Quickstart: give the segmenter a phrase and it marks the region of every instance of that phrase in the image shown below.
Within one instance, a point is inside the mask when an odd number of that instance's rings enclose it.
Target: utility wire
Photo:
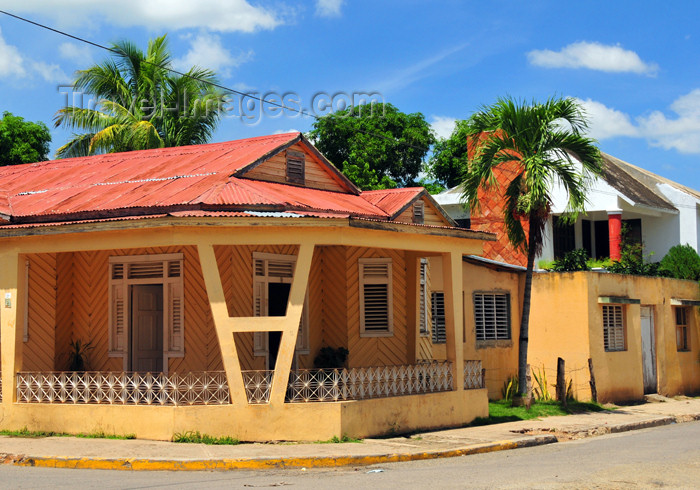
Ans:
[[[274,101],[264,99],[264,98],[227,87],[223,85],[188,74],[174,69],[170,67],[157,64],[144,59],[142,62],[158,68],[163,69],[180,76],[189,78],[212,86],[233,94],[240,95],[243,99],[248,98],[259,101],[261,104],[266,104],[297,113],[303,116],[310,117],[319,121],[321,117],[301,109],[296,109]],[[0,9],[0,13],[18,20],[55,33],[118,55],[125,55],[123,51],[100,44],[32,20]],[[395,144],[410,147],[422,151],[424,149],[405,142],[397,141],[395,138],[376,133],[372,133],[361,129],[355,129],[354,132],[358,132],[370,136],[386,140]]]

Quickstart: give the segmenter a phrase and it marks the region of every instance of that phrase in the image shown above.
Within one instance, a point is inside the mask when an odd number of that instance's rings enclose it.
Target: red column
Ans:
[[[609,252],[611,260],[619,261],[621,257],[621,212],[617,211],[612,212],[608,212],[609,238]]]

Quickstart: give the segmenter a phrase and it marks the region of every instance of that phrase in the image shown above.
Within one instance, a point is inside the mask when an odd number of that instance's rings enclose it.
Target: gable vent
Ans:
[[[288,150],[286,153],[286,181],[292,183],[304,184],[305,180],[305,153]]]
[[[424,201],[420,200],[413,203],[413,223],[420,224],[424,224],[425,217],[424,212]]]

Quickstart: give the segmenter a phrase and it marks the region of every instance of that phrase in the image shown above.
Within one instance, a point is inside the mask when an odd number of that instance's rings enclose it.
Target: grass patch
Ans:
[[[323,441],[317,441],[314,443],[321,444],[327,444],[350,443],[363,443],[363,439],[351,438],[345,434],[340,438],[337,436],[333,436],[331,439]]]
[[[199,443],[213,445],[236,445],[240,444],[239,439],[230,436],[216,437],[201,433],[197,431],[189,431],[182,433],[177,433],[172,437],[172,442],[181,443]]]
[[[566,409],[558,402],[554,401],[540,402],[534,401],[529,410],[525,407],[513,407],[510,401],[501,400],[489,402],[489,417],[481,417],[474,420],[470,425],[473,426],[479,426],[539,418],[544,417],[564,415],[568,415],[576,413],[597,412],[603,411],[609,409],[597,403],[593,402],[589,402],[569,401]]]
[[[104,439],[125,440],[134,439],[136,438],[135,434],[118,435],[116,434],[109,434],[102,431],[90,433],[83,433],[73,434],[60,432],[44,431],[30,431],[25,427],[18,430],[0,430],[0,436],[5,436],[27,438],[61,437],[73,437],[95,439]]]

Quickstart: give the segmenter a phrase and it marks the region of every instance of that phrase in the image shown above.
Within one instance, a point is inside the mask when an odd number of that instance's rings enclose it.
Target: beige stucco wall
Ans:
[[[667,395],[700,392],[700,350],[698,335],[698,308],[689,307],[689,335],[690,351],[677,352],[675,314],[670,302],[672,298],[698,300],[700,296],[698,284],[692,281],[590,272],[548,273],[536,274],[533,286],[529,357],[532,367],[545,365],[549,382],[555,383],[557,357],[561,357],[566,361],[567,379],[573,379],[576,398],[584,400],[591,399],[587,361],[589,357],[593,359],[599,401],[621,401],[641,398],[644,394],[641,337],[640,306],[653,307],[658,387],[658,392]],[[624,304],[626,351],[606,352],[604,348],[602,308],[598,301],[601,296],[625,297],[639,300],[640,304]]]
[[[486,369],[486,384],[489,399],[500,399],[504,383],[511,375],[517,375],[517,366],[518,360],[517,341],[519,334],[521,311],[520,307],[524,277],[521,273],[497,270],[463,261],[463,302],[464,359],[482,360],[482,368]],[[495,341],[476,341],[473,296],[474,292],[497,292],[510,294],[511,322],[511,339]],[[434,257],[430,259],[431,289],[438,291],[443,290],[442,259]],[[433,359],[446,359],[445,344],[435,344],[433,348]]]

